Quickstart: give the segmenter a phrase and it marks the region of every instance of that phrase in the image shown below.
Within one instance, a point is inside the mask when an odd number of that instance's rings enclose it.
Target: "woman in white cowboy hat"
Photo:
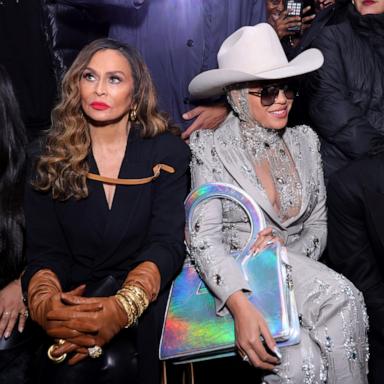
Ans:
[[[226,93],[233,110],[224,123],[215,131],[200,131],[192,135],[190,145],[193,153],[192,174],[194,187],[209,182],[223,182],[240,186],[259,204],[265,215],[268,226],[261,232],[253,248],[258,251],[271,241],[279,241],[287,247],[301,327],[300,344],[278,349],[260,312],[248,301],[246,293],[249,288],[239,268],[229,254],[229,250],[241,248],[249,236],[250,226],[240,208],[233,205],[224,207],[219,199],[210,200],[194,217],[192,243],[192,255],[205,281],[217,298],[217,313],[229,310],[235,321],[236,345],[240,356],[254,366],[271,371],[264,378],[265,383],[367,383],[366,373],[368,354],[366,312],[361,294],[349,281],[317,261],[325,247],[327,234],[326,199],[318,138],[308,126],[286,127],[295,92],[292,87],[292,78],[317,69],[323,64],[323,55],[315,48],[304,52],[289,63],[273,28],[266,23],[252,27],[245,27],[232,34],[223,44],[218,54],[219,69],[204,72],[193,79],[190,85],[190,93],[196,97],[206,97]],[[265,345],[260,340],[260,335],[265,339]]]

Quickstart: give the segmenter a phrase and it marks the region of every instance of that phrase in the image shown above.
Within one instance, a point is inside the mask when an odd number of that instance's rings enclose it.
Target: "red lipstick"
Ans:
[[[102,102],[95,102],[97,101],[93,102],[90,105],[93,109],[98,110],[105,110],[110,108],[111,107],[107,104]]]
[[[364,0],[363,3],[363,5],[368,6],[375,4],[375,1],[369,0]]]

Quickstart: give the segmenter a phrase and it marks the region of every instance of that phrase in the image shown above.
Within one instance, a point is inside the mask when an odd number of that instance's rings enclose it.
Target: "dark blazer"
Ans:
[[[28,185],[26,192],[25,209],[27,232],[27,253],[28,263],[23,282],[24,287],[27,287],[29,280],[36,271],[47,267],[56,273],[65,291],[84,283],[99,281],[104,277],[112,275],[121,283],[132,268],[144,261],[152,261],[158,266],[161,276],[161,293],[156,303],[153,303],[140,319],[138,329],[138,346],[143,366],[141,371],[144,375],[140,382],[156,383],[157,374],[157,343],[161,326],[167,290],[172,280],[181,266],[185,255],[184,242],[184,209],[183,202],[187,192],[188,185],[187,172],[190,154],[187,145],[179,139],[168,132],[146,140],[140,137],[137,127],[130,132],[126,151],[118,178],[141,178],[153,175],[152,167],[159,162],[175,167],[175,174],[162,173],[157,179],[148,184],[129,186],[117,186],[111,211],[108,207],[102,183],[95,181],[88,181],[89,194],[87,198],[79,200],[72,199],[62,202],[52,199],[50,194],[38,192]],[[94,158],[89,155],[90,172],[98,173]]]
[[[357,161],[337,172],[331,178],[327,189],[328,195],[328,253],[326,261],[331,267],[340,272],[350,279],[363,294],[366,302],[369,317],[370,333],[369,339],[371,352],[370,363],[370,383],[381,383],[384,376],[384,153],[376,157]]]

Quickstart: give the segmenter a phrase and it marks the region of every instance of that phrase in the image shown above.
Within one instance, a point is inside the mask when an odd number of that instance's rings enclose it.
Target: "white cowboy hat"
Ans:
[[[205,98],[217,95],[224,94],[226,86],[237,83],[259,80],[266,80],[287,78],[307,73],[318,69],[323,63],[324,59],[322,53],[317,49],[312,48],[303,52],[289,62],[286,56],[276,33],[272,27],[266,23],[261,23],[254,26],[249,26],[243,27],[236,31],[224,41],[217,55],[219,69],[215,69],[204,72],[196,76],[189,84],[189,91],[192,96],[198,98]]]

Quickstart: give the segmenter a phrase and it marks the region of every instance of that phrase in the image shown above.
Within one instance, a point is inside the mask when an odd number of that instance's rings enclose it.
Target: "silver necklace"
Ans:
[[[276,191],[279,217],[284,221],[294,215],[298,214],[301,206],[302,186],[294,163],[282,136],[283,130],[269,129],[262,126],[254,119],[250,110],[248,100],[248,88],[242,88],[231,91],[228,95],[228,100],[240,121],[240,128],[243,141],[246,149],[255,167],[256,181],[266,195],[266,190],[260,181],[256,171],[257,167],[261,167],[267,165]]]
[[[248,152],[256,167],[264,164],[268,164],[269,172],[274,184],[277,193],[279,209],[279,217],[284,221],[291,217],[299,212],[301,206],[302,192],[302,186],[294,164],[291,158],[287,147],[283,139],[280,131],[272,129],[267,129],[257,124],[250,126],[250,124],[245,122],[240,123],[242,137]],[[258,181],[259,185],[263,187],[259,180]]]

